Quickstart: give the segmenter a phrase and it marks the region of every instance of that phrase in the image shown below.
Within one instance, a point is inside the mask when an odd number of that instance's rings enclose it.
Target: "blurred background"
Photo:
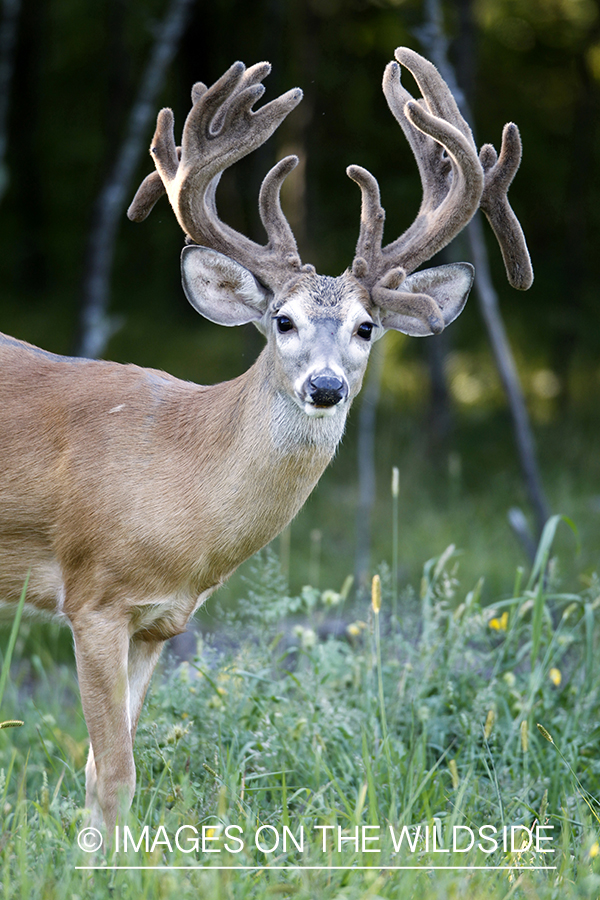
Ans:
[[[517,370],[535,450],[533,490],[524,477],[509,406],[476,290],[459,320],[443,336],[418,340],[391,333],[375,346],[366,388],[356,405],[338,455],[292,527],[275,545],[294,591],[306,583],[338,590],[348,573],[366,578],[374,565],[393,559],[392,467],[398,467],[398,576],[400,585],[418,585],[423,563],[452,543],[460,550],[458,575],[467,590],[484,575],[483,597],[490,601],[511,591],[516,567],[528,564],[527,530],[534,542],[545,511],[567,515],[578,528],[579,546],[568,528],[558,540],[554,577],[567,588],[580,586],[597,566],[600,531],[600,275],[597,264],[600,218],[598,118],[600,95],[600,8],[591,0],[210,0],[4,0],[0,44],[0,330],[58,353],[73,354],[86,346],[102,357],[165,369],[182,378],[206,384],[233,377],[249,367],[263,343],[253,327],[228,330],[203,321],[187,304],[179,282],[179,253],[184,238],[164,197],[144,224],[129,223],[124,212],[151,163],[147,153],[158,108],[174,108],[177,137],[188,110],[191,85],[197,80],[212,84],[234,60],[272,62],[265,100],[300,85],[305,100],[266,145],[225,173],[217,196],[221,218],[263,243],[257,208],[259,183],[275,160],[295,151],[303,162],[286,184],[284,202],[304,259],[324,274],[339,275],[351,262],[358,232],[360,195],[344,171],[352,162],[366,167],[380,180],[388,243],[409,225],[419,208],[421,188],[414,160],[380,90],[383,71],[397,45],[407,45],[432,58],[442,51],[468,105],[476,142],[499,145],[503,123],[515,120],[522,134],[525,156],[509,195],[528,239],[535,272],[533,289],[523,294],[508,287],[496,241],[484,222],[492,281]],[[441,261],[472,258],[468,237],[456,240]],[[509,509],[522,510],[520,537],[509,523]],[[237,578],[224,593],[239,590]]]

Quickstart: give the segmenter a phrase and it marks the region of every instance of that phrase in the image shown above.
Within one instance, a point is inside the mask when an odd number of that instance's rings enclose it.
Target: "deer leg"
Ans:
[[[164,642],[151,642],[139,640],[134,637],[130,640],[128,660],[129,702],[130,730],[132,747],[134,742],[138,723],[147,689],[163,646]],[[92,811],[91,824],[97,827],[102,824],[102,815],[97,790],[97,778],[93,747],[90,743],[86,771],[86,807]]]
[[[109,836],[113,833],[118,815],[129,809],[135,788],[135,769],[133,755],[129,698],[128,665],[129,637],[127,621],[114,618],[114,609],[105,611],[80,612],[71,622],[74,636],[77,670],[82,704],[91,744],[86,770],[86,804],[90,810],[92,826],[99,827],[103,819]]]
[[[139,639],[134,636],[130,640],[128,665],[129,675],[129,705],[131,728],[131,740],[133,744],[144,699],[155,667],[163,647],[164,641],[157,641],[153,642]]]

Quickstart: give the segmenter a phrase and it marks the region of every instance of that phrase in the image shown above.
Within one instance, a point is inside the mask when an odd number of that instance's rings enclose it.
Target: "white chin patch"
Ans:
[[[339,404],[328,407],[318,407],[308,401],[303,404],[303,408],[307,416],[317,418],[330,417],[336,414]]]

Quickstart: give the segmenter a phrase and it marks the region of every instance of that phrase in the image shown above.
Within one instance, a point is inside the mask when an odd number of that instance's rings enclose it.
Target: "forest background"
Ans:
[[[304,90],[304,101],[267,144],[225,174],[217,196],[222,219],[262,243],[257,204],[259,182],[276,159],[295,151],[304,162],[288,181],[284,202],[304,259],[324,274],[339,275],[351,262],[358,232],[360,197],[344,170],[352,162],[366,167],[378,177],[386,210],[386,238],[391,241],[412,221],[420,203],[420,182],[410,151],[382,96],[380,77],[396,46],[407,45],[429,56],[427,24],[438,9],[450,61],[470,106],[477,143],[499,143],[503,123],[515,120],[522,134],[525,155],[509,196],[526,233],[535,269],[534,288],[523,294],[508,287],[496,242],[486,226],[492,275],[527,404],[548,511],[568,515],[579,529],[579,555],[570,532],[557,539],[558,577],[575,588],[597,567],[600,530],[600,323],[599,276],[594,247],[600,243],[600,148],[598,141],[600,86],[600,7],[594,0],[459,0],[441,5],[409,0],[190,0],[180,40],[153,102],[153,113],[140,138],[149,147],[156,111],[166,104],[174,109],[178,134],[190,105],[189,92],[194,81],[214,82],[234,60],[272,62],[266,101],[297,85]],[[456,543],[465,586],[485,573],[484,596],[488,601],[511,589],[515,567],[527,563],[526,549],[508,524],[509,509],[521,508],[534,538],[538,524],[522,477],[508,408],[476,297],[446,335],[421,341],[390,334],[373,349],[382,382],[371,376],[365,399],[359,398],[338,456],[277,550],[295,591],[305,583],[338,589],[346,575],[391,557],[391,467],[400,470],[399,576],[401,584],[417,583],[424,561]],[[81,344],[82,320],[106,192],[127,136],[132,110],[171,2],[158,0],[4,0],[0,112],[0,329],[54,352],[72,354]],[[183,236],[164,198],[143,225],[129,223],[124,210],[152,163],[143,151],[119,203],[114,259],[108,270],[108,342],[100,354],[106,358],[160,368],[185,379],[212,384],[246,370],[262,347],[255,329],[223,329],[200,318],[187,304],[180,285],[178,258]],[[373,509],[360,506],[358,443],[362,401],[376,414]],[[451,259],[470,259],[466,240],[450,247]]]

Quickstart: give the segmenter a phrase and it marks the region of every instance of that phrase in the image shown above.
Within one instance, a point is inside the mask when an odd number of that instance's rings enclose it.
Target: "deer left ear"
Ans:
[[[474,267],[468,263],[456,263],[419,271],[407,277],[397,290],[381,289],[374,289],[374,301],[379,308],[381,325],[386,329],[393,329],[411,336],[425,336],[441,332],[449,324],[462,312],[474,279]]]

